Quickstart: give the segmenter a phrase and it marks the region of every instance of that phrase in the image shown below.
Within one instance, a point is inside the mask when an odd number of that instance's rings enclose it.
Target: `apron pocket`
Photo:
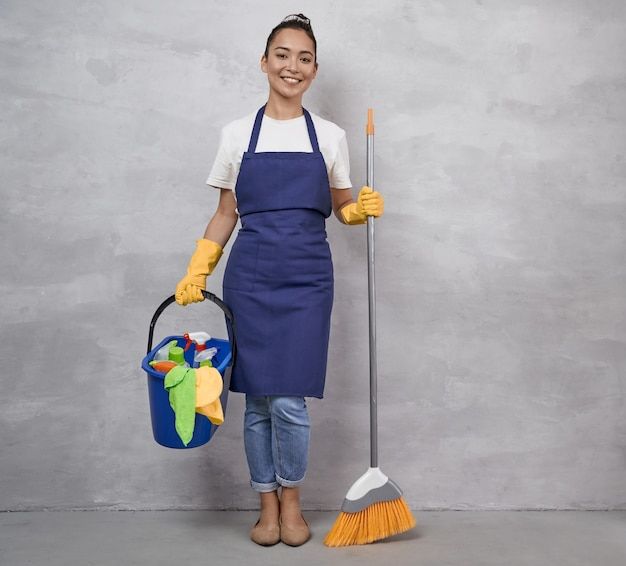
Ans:
[[[321,281],[333,281],[333,266],[329,247],[327,241],[304,242],[288,238],[284,241],[279,243],[262,241],[258,250],[258,258],[256,266],[256,279],[259,284],[266,283],[276,283],[288,285],[314,285]]]
[[[256,280],[256,276],[259,244],[256,240],[245,237],[238,236],[235,241],[231,250],[229,256],[223,279],[223,287],[236,290],[247,291],[253,291]]]

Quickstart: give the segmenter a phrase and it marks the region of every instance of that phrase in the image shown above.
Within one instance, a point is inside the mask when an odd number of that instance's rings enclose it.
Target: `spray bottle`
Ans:
[[[207,353],[203,354],[207,348],[206,342],[210,340],[211,336],[205,332],[189,332],[189,338],[193,341],[195,345],[194,362],[194,367],[199,367],[201,361],[207,359]],[[208,358],[212,357],[212,355]]]

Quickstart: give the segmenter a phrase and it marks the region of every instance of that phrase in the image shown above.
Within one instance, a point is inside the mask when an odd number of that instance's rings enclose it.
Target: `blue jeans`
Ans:
[[[244,445],[251,477],[250,484],[253,490],[260,492],[270,492],[277,489],[279,485],[290,487],[297,487],[304,481],[307,465],[310,436],[310,423],[305,398],[296,396],[267,396],[255,397],[246,394],[246,408],[244,418]]]

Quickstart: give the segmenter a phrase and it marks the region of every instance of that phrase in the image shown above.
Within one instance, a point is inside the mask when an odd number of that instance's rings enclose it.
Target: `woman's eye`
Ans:
[[[311,60],[307,58],[303,58],[302,61],[305,61],[303,62],[307,63],[311,62]]]

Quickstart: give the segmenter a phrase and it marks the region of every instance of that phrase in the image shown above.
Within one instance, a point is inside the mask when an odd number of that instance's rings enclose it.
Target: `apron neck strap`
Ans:
[[[262,120],[266,104],[264,104],[257,112],[250,141],[249,140],[248,152],[253,153],[255,152],[260,130]],[[302,109],[305,117],[309,139],[314,153],[319,152],[319,147],[315,129],[309,112],[303,107]]]

